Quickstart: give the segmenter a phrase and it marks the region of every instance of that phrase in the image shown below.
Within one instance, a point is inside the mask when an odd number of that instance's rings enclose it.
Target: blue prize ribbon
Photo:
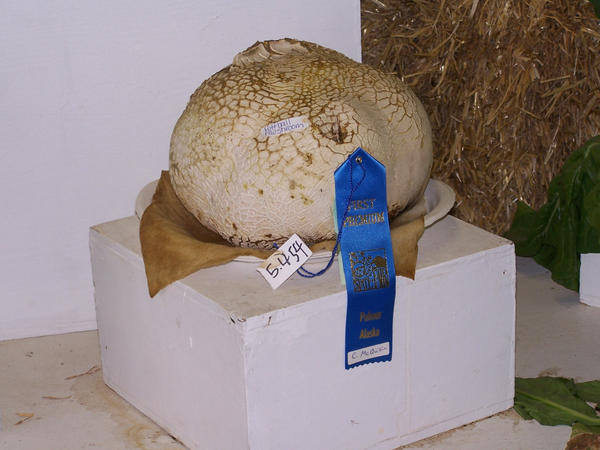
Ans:
[[[395,296],[395,271],[387,208],[385,167],[359,146],[334,173],[335,183],[337,218],[340,230],[338,239],[346,283],[347,297],[345,360],[346,369],[373,362],[390,361],[392,357],[392,344],[393,316]]]

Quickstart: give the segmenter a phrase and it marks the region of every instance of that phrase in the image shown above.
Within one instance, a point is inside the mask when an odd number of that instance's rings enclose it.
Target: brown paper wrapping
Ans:
[[[163,171],[151,203],[142,215],[140,226],[140,240],[150,296],[152,297],[166,286],[201,269],[227,263],[242,255],[249,255],[264,259],[271,255],[271,251],[237,247],[233,247],[217,234],[203,226],[183,205],[178,199],[170,182],[168,171]],[[418,248],[417,243],[424,230],[423,215],[411,222],[398,225],[392,224],[391,231],[394,260],[397,275],[414,278]],[[310,247],[313,252],[333,249],[335,241],[323,241]]]

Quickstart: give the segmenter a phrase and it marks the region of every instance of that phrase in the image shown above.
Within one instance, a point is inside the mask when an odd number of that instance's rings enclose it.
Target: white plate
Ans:
[[[451,187],[443,182],[438,180],[430,179],[427,186],[424,194],[427,212],[424,218],[425,227],[429,227],[436,222],[446,216],[453,206],[455,201],[455,193]],[[141,218],[144,211],[150,204],[158,182],[158,179],[143,187],[136,198],[135,207],[135,213],[138,218]],[[327,251],[322,251],[313,254],[307,263],[309,264],[326,262],[331,257],[331,252]],[[253,256],[238,256],[234,261],[238,262],[255,263],[263,261]]]
[[[426,188],[424,196],[425,197],[427,212],[424,218],[425,228],[430,226],[447,215],[454,205],[456,197],[455,193],[451,187],[443,182],[435,179],[430,179]]]

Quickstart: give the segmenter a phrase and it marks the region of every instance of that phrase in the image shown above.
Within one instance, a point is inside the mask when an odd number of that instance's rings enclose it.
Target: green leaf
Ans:
[[[594,8],[596,16],[600,18],[600,0],[590,0]]]
[[[557,176],[551,182],[547,194],[548,201],[537,211],[519,201],[512,225],[505,235],[514,242],[517,255],[532,257],[541,265],[549,269],[555,281],[573,290],[579,290],[580,253],[600,253],[600,136],[596,136],[588,141],[570,155]]]
[[[541,377],[537,378],[515,378],[515,411],[523,410],[527,413],[524,417],[532,417],[544,425],[556,425],[563,424],[570,425],[576,422],[593,426],[600,426],[600,419],[592,408],[583,400],[577,396],[577,389],[573,380],[559,377]]]
[[[523,202],[518,202],[517,206],[517,210],[511,227],[505,235],[506,237],[514,242],[516,251],[521,256],[526,256],[533,257],[539,252],[542,244],[542,239],[543,235],[540,226],[544,227],[541,219],[536,211]],[[539,213],[542,214],[542,209]]]
[[[581,253],[600,253],[600,183],[586,194],[583,200],[581,209],[582,215],[578,239],[578,251]]]
[[[591,402],[593,403],[600,404],[600,380],[592,381],[577,383],[575,385],[577,396],[587,402]]]
[[[533,420],[534,418],[533,416],[529,414],[526,408],[519,403],[515,402],[513,406],[515,410],[523,419],[528,420]]]
[[[600,434],[600,426],[593,426],[587,425],[580,423],[574,423],[572,427],[572,430],[571,437],[578,435],[576,434],[587,433]]]

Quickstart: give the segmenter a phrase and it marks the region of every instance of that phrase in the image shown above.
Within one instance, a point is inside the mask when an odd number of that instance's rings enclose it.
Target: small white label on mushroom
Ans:
[[[303,116],[299,116],[282,120],[268,125],[261,129],[261,136],[275,136],[287,133],[294,131],[298,131],[307,128],[308,126]]]
[[[293,274],[296,270],[304,264],[312,254],[311,250],[308,247],[295,233],[276,251],[260,265],[257,269],[263,276],[273,289],[276,289]]]

